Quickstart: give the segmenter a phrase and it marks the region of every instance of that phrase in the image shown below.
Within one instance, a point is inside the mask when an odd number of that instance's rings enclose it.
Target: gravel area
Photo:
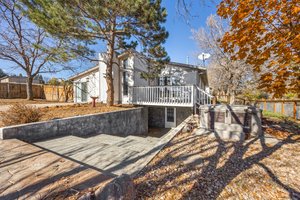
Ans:
[[[300,130],[297,124],[290,124],[286,127],[287,123],[279,123],[268,120],[264,120],[264,132],[278,138],[277,143],[269,143],[265,139],[265,137],[253,138],[243,142],[242,141],[232,142],[224,141],[217,137],[212,137],[207,135],[197,136],[193,133],[182,133],[178,135],[170,142],[168,146],[161,151],[143,171],[136,176],[134,180],[137,190],[138,199],[203,199],[245,199],[249,200],[256,199],[300,199]]]

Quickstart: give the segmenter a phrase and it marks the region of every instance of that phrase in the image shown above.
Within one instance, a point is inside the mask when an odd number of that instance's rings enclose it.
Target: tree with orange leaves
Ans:
[[[300,4],[299,0],[261,0],[257,1],[249,0],[222,0],[218,7],[218,15],[226,19],[230,19],[230,30],[226,32],[221,41],[221,46],[227,52],[234,53],[233,59],[244,59],[253,66],[254,70],[261,73],[260,83],[260,87],[273,94],[274,97],[280,97],[288,92],[294,92],[300,95]]]

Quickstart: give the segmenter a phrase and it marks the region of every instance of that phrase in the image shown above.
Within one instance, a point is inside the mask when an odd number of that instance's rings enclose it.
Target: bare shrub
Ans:
[[[1,116],[2,123],[6,126],[13,125],[22,124],[27,123],[36,122],[40,120],[43,114],[41,113],[39,109],[32,106],[30,106],[23,104],[15,104],[11,106],[10,106],[9,110],[2,112],[0,112]]]

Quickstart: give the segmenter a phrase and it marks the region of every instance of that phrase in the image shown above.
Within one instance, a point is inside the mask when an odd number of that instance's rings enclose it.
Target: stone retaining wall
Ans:
[[[20,125],[5,127],[0,128],[0,139],[10,139],[14,138],[30,142],[32,142],[49,138],[54,137],[69,135],[73,135],[83,137],[93,134],[108,134],[121,136],[134,135],[142,135],[148,132],[148,108],[135,108],[126,110],[103,113],[81,116],[52,120],[50,121],[33,123]]]

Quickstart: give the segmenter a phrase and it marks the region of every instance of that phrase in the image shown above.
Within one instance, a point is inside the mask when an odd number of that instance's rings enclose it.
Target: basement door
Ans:
[[[165,110],[165,128],[169,128],[176,127],[176,108],[166,107]]]

